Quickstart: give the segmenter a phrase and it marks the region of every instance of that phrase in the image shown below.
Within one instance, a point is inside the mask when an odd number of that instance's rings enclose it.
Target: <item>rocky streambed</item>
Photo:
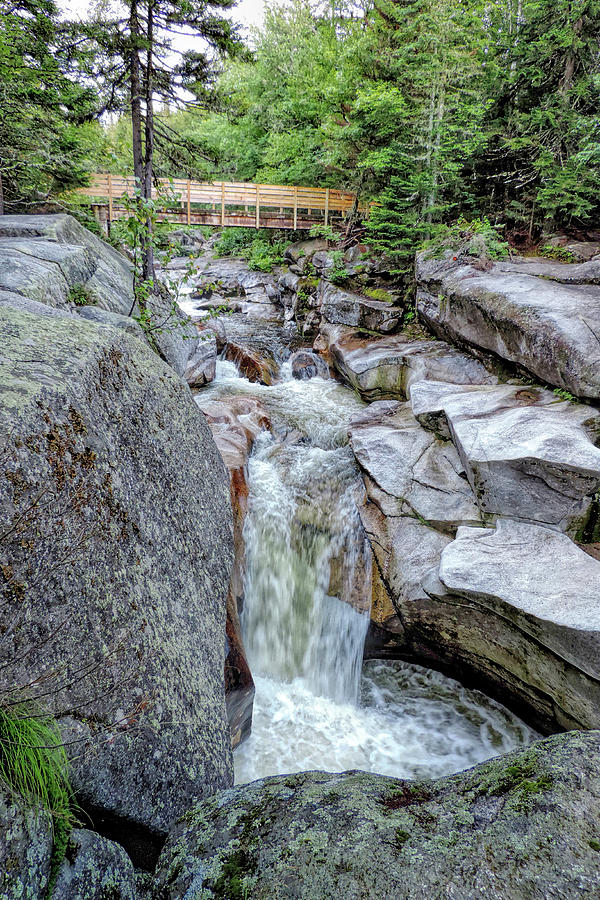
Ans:
[[[57,874],[50,819],[1,790],[0,896],[44,897],[54,864],[53,898],[197,898],[470,897],[592,897],[598,893],[600,719],[598,661],[600,423],[594,381],[600,348],[582,334],[599,334],[600,298],[595,260],[576,266],[519,261],[485,265],[460,253],[417,261],[418,309],[429,330],[416,325],[382,265],[348,251],[346,285],[329,282],[332,259],[323,241],[291,246],[285,267],[272,274],[249,272],[242,260],[216,260],[206,247],[182,304],[202,333],[185,323],[152,350],[131,317],[131,274],[125,261],[66,217],[0,217],[0,305],[3,445],[3,663],[1,688],[52,683],[51,706],[69,743],[74,783],[86,823],[72,832]],[[206,310],[225,303],[234,313],[204,322]],[[82,284],[95,301],[78,306]],[[537,741],[537,734],[584,728]]]

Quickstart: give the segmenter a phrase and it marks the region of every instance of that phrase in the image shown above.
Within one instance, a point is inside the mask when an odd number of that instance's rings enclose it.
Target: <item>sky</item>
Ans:
[[[231,12],[232,19],[239,22],[247,28],[261,25],[263,20],[265,0],[239,0],[238,4]],[[84,18],[90,4],[90,0],[58,0],[58,5],[60,9],[65,11],[78,17]]]

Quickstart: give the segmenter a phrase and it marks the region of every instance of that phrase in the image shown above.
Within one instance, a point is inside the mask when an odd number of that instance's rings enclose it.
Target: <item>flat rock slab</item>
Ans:
[[[547,528],[500,519],[494,530],[463,527],[458,530],[456,539],[443,551],[439,569],[439,578],[449,592],[500,608],[527,634],[591,678],[600,679],[600,563],[584,552],[565,536]]]
[[[549,384],[555,385],[581,398],[600,399],[600,285],[583,283],[567,284],[525,273],[518,264],[515,270],[507,264],[495,265],[485,274],[463,261],[427,260],[422,254],[417,262],[418,312],[437,335],[491,351],[500,357],[525,369]],[[582,266],[600,268],[600,264],[593,261]]]
[[[323,325],[320,330],[319,345],[329,356],[332,364],[340,375],[367,401],[389,398],[405,399],[412,384],[421,380],[430,379],[458,384],[495,384],[497,380],[480,361],[442,341],[434,340],[415,340],[401,334],[366,339],[354,330],[340,326]]]
[[[444,897],[459,900],[547,900],[551,898],[591,898],[600,895],[598,848],[600,829],[600,737],[599,733],[558,735],[500,759],[494,759],[458,775],[429,782],[404,781],[360,772],[337,774],[310,772],[266,779],[221,793],[195,808],[170,836],[157,867],[157,895],[169,900],[247,896],[257,900],[358,900],[426,900]]]
[[[455,386],[439,382],[418,382],[410,390],[412,410],[421,424],[443,437],[452,437],[483,513],[493,516],[504,516],[552,525],[575,534],[583,528],[592,509],[595,495],[600,487],[600,448],[594,444],[600,434],[600,413],[592,407],[562,401],[551,392],[534,387],[511,385],[485,386]]]
[[[440,440],[421,426],[415,418],[409,405],[391,401],[381,401],[369,405],[365,415],[351,423],[349,431],[350,444],[357,460],[364,473],[368,499],[387,517],[410,516],[423,523],[451,532],[460,524],[481,524],[481,516],[458,453],[452,443]]]

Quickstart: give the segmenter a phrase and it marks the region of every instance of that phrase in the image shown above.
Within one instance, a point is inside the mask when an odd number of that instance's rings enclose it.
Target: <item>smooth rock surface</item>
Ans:
[[[592,898],[600,893],[598,850],[600,830],[600,737],[599,733],[559,735],[499,759],[493,759],[463,773],[431,782],[410,782],[357,772],[335,774],[312,772],[266,779],[219,794],[196,808],[172,834],[158,863],[158,886],[165,900],[248,896],[255,900],[399,900],[428,900],[439,897],[461,900],[535,900]]]
[[[131,263],[120,253],[85,228],[70,215],[58,214],[33,216],[0,216],[0,290],[23,296],[26,300],[63,310],[80,312],[85,318],[96,317],[96,321],[114,325],[139,335],[129,317],[137,310],[133,301],[133,277]],[[152,317],[152,344],[179,375],[183,375],[197,336],[195,329],[174,302],[167,290],[163,288],[148,298],[148,309]],[[82,292],[89,298],[90,306],[78,307],[73,302],[73,292]],[[28,306],[28,311],[42,313],[41,309]],[[116,314],[120,318],[111,320],[111,314]]]
[[[482,512],[492,516],[505,516],[548,524],[575,534],[581,531],[593,509],[596,494],[600,488],[600,448],[594,444],[600,434],[600,415],[593,407],[562,401],[550,392],[534,387],[503,385],[492,387],[454,386],[438,382],[418,382],[410,390],[412,409],[420,423],[443,437],[452,437]]]
[[[388,398],[405,399],[412,384],[427,379],[462,384],[492,384],[497,382],[496,377],[489,373],[481,362],[441,341],[427,340],[414,340],[403,334],[374,338],[367,338],[344,326],[325,325],[321,325],[319,346],[330,359],[337,372],[367,401]]]
[[[94,297],[96,304],[102,308],[125,315],[129,314],[132,302],[132,274],[130,262],[112,247],[80,225],[73,217],[63,214],[37,216],[7,215],[0,217],[0,288],[8,289],[53,306],[63,306],[68,302],[69,288],[82,284]]]
[[[506,263],[493,265],[485,274],[460,260],[427,260],[422,253],[417,259],[418,312],[438,336],[479,347],[525,369],[544,381],[582,398],[600,399],[600,285],[587,283],[562,284],[548,278],[525,274]],[[596,267],[600,273],[600,264],[592,261],[579,266]],[[576,276],[593,278],[588,267],[588,276]]]
[[[207,331],[203,333],[202,337],[197,343],[195,352],[189,358],[183,377],[191,388],[199,388],[212,381],[215,377],[216,371],[217,349],[217,344],[215,335]]]
[[[368,499],[387,517],[410,516],[421,522],[451,533],[461,524],[481,524],[481,516],[457,451],[451,443],[436,439],[432,433],[425,430],[415,418],[409,404],[385,401],[370,404],[364,416],[352,422],[349,431],[350,445],[364,474]]]
[[[0,483],[2,531],[12,528],[2,546],[4,573],[0,614],[5,660],[0,687],[37,683],[74,744],[73,780],[82,804],[161,836],[192,801],[232,782],[231,751],[223,688],[225,605],[233,552],[229,480],[206,423],[183,382],[144,343],[120,331],[77,320],[36,316],[0,309],[0,432],[5,436],[0,452],[5,476]]]

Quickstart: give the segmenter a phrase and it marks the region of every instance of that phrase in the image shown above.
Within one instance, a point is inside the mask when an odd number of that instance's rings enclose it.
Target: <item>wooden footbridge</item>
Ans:
[[[184,179],[160,179],[153,189],[153,197],[159,206],[158,219],[189,225],[203,225],[282,229],[307,229],[316,224],[333,224],[343,219],[356,204],[356,196],[351,192],[322,188],[230,182],[199,183]],[[89,186],[77,192],[88,197],[94,213],[104,228],[109,230],[111,222],[128,214],[123,201],[125,197],[134,195],[136,186],[135,178],[104,174],[93,174]]]

